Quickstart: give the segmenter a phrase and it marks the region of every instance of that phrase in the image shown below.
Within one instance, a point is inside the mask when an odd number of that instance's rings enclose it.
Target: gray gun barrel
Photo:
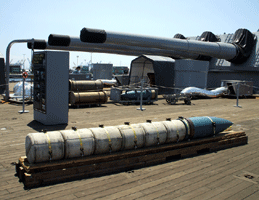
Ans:
[[[180,58],[187,58],[196,59],[200,56],[197,54],[192,54],[185,52],[181,52],[177,51],[160,49],[154,48],[149,48],[134,46],[133,46],[110,44],[88,43],[82,42],[79,37],[71,36],[64,35],[50,34],[48,40],[48,44],[49,48],[62,47],[66,47],[71,50],[75,48],[75,49],[79,48],[81,52],[82,51],[88,51],[106,53],[111,53],[129,55],[134,55],[138,56],[142,54],[153,55],[165,56],[172,57],[177,59]]]
[[[249,46],[254,46],[255,41],[254,35],[249,31],[245,29],[241,29],[237,30],[235,34],[233,39],[234,43],[210,42],[197,41],[193,40],[186,40],[174,38],[166,38],[149,36],[132,34],[124,33],[113,32],[102,30],[83,28],[80,34],[80,38],[82,42],[93,43],[98,43],[111,44],[133,46],[138,46],[148,48],[156,48],[160,49],[178,51],[214,57],[221,59],[225,59],[231,62],[238,63],[244,62],[250,55],[249,51],[252,51],[249,49],[247,50],[244,44],[246,44],[250,42]]]
[[[137,56],[141,55],[141,53],[128,51],[113,50],[105,49],[101,49],[85,47],[64,46],[52,46],[48,44],[45,40],[35,40],[34,43],[34,49],[41,50],[53,50],[70,51],[74,51],[89,52],[104,53],[115,54],[133,56]],[[32,49],[32,45],[30,41],[29,43],[28,41],[27,46],[30,49]]]

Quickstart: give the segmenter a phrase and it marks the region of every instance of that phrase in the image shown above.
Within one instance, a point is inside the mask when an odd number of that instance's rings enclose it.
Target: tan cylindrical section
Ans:
[[[156,99],[157,98],[157,94],[155,90],[151,90],[151,95],[152,93],[151,99]]]
[[[122,144],[122,137],[120,132],[118,128],[113,126],[107,126],[109,127],[99,128],[90,128],[90,129],[94,135],[95,141],[95,149],[94,154],[99,154],[113,152],[121,150]]]
[[[69,102],[71,105],[78,104],[103,104],[107,102],[108,98],[105,92],[70,92],[69,97]]]
[[[166,127],[167,131],[167,138],[166,143],[176,142],[181,141],[185,138],[186,132],[186,128],[184,124],[181,120],[173,120],[171,121],[164,121],[162,122],[165,127]]]
[[[69,80],[69,90],[72,91],[78,92],[93,91],[99,91],[103,89],[104,87],[104,85],[102,81],[100,80],[77,80],[79,81],[73,80]]]
[[[26,155],[29,162],[30,163],[36,163],[53,160],[59,160],[64,158],[64,141],[62,136],[60,132],[58,131],[51,131],[53,132],[41,133],[31,133],[26,136],[25,143]]]
[[[122,149],[120,150],[129,149],[140,148],[144,146],[145,142],[145,132],[142,127],[138,124],[134,124],[130,125],[121,125],[116,127],[120,130],[122,137]]]
[[[150,123],[142,123],[140,124],[144,130],[145,132],[145,146],[151,146],[160,144],[164,144],[166,141],[167,135],[167,131],[163,123],[159,122],[154,122]]]
[[[92,155],[94,153],[95,145],[94,137],[92,132],[88,129],[80,129],[76,130],[62,130],[61,133],[64,139],[65,153],[65,158],[76,158],[76,157]]]

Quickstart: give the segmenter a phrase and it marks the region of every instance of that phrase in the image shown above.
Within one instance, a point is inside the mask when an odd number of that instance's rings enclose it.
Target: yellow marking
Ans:
[[[213,120],[209,117],[207,115],[207,119],[208,117],[213,124]]]
[[[223,131],[231,131],[232,130],[232,126],[229,127],[225,130]]]
[[[52,152],[51,143],[48,133],[45,133],[46,136],[48,141],[48,146],[49,150],[50,158],[52,157]]]
[[[213,125],[214,122],[215,123],[208,115],[207,118],[209,118]],[[215,135],[216,129],[215,131],[215,126],[213,126],[213,129]]]
[[[156,130],[157,134],[157,139],[159,143],[159,133],[156,126],[152,123]]]
[[[83,148],[83,145],[81,137],[77,130],[76,131],[76,132],[79,138],[81,148]]]
[[[137,137],[135,129],[130,125],[129,125],[133,131],[134,135],[134,142],[137,143]]]
[[[112,145],[110,136],[107,130],[104,128],[105,131],[107,135],[107,137],[109,141],[109,145],[111,148]]]

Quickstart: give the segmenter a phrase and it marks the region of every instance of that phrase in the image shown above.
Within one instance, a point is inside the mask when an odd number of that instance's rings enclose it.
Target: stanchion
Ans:
[[[238,105],[239,101],[239,88],[240,84],[241,83],[237,82],[237,88],[236,97],[237,95],[236,105],[233,107],[237,107],[241,108],[243,107]]]
[[[141,87],[140,100],[140,108],[137,108],[137,110],[141,110],[142,111],[146,109],[141,107],[143,106],[142,105],[143,101],[142,103],[143,99],[143,89],[144,79],[142,79],[141,82]]]
[[[29,76],[28,75],[27,72],[23,72],[23,110],[17,111],[20,113],[27,113],[30,111],[26,110],[25,109],[24,101],[25,95],[25,78]]]

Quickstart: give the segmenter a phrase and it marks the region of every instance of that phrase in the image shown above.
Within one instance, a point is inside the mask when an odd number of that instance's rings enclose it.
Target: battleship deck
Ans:
[[[27,105],[25,109],[30,111],[29,113],[19,114],[18,111],[22,109],[22,105],[10,104],[0,104],[0,181],[0,199],[33,199],[37,198],[48,199],[159,199],[259,199],[259,151],[259,137],[258,133],[259,115],[259,103],[258,99],[240,99],[239,103],[243,108],[239,108],[232,106],[236,103],[235,99],[213,99],[193,100],[191,105],[178,104],[176,105],[168,105],[165,100],[161,98],[152,105],[142,105],[147,110],[143,111],[136,110],[140,106],[134,105],[126,106],[109,102],[100,107],[96,107],[73,109],[69,109],[69,125],[45,126],[33,120],[33,105]],[[15,167],[10,163],[17,162],[19,158],[25,154],[25,136],[30,133],[39,131],[43,129],[52,130],[70,129],[73,125],[79,128],[86,128],[97,127],[100,123],[106,126],[123,124],[125,121],[133,123],[137,123],[144,122],[148,119],[155,121],[160,121],[170,118],[175,119],[179,116],[189,117],[198,116],[214,116],[227,119],[235,123],[232,127],[234,131],[244,131],[248,137],[248,144],[219,151],[167,162],[165,163],[133,170],[94,177],[26,190],[15,175]]]

